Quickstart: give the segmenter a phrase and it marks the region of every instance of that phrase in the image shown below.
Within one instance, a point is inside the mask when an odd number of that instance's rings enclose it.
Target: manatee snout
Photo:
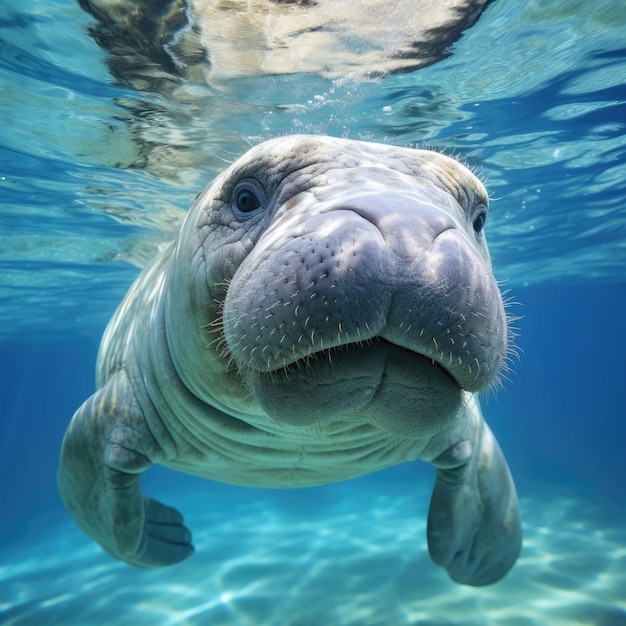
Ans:
[[[470,225],[452,211],[447,197],[434,188],[395,191],[376,184],[372,189],[356,190],[351,197],[344,189],[337,199],[294,203],[272,223],[234,275],[224,305],[223,317],[225,341],[241,370],[248,373],[249,385],[267,413],[285,421],[312,422],[354,412],[370,411],[372,422],[378,422],[393,398],[406,398],[407,416],[398,416],[402,411],[396,400],[393,416],[382,419],[388,427],[393,423],[402,431],[421,402],[429,407],[428,426],[413,424],[410,429],[417,437],[431,434],[459,409],[463,391],[478,391],[490,383],[496,375],[503,346],[504,317],[500,296],[486,259],[474,243]]]

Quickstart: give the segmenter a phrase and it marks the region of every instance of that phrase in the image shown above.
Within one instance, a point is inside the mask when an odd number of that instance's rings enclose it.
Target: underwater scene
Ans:
[[[0,0],[0,477],[0,625],[388,626],[626,626],[626,338],[626,14],[619,0],[334,0],[48,0]],[[284,206],[314,212],[333,203],[337,213],[366,216],[352,232],[379,240],[393,221],[388,265],[365,284],[365,303],[339,318],[336,343],[293,362],[276,349],[278,369],[263,361],[253,373],[254,349],[237,355],[247,336],[236,332],[267,285],[261,279],[276,240],[305,228],[280,214]],[[459,205],[469,212],[456,241],[446,225],[425,247],[447,258],[435,283],[463,271],[468,282],[446,288],[439,314],[457,315],[451,294],[461,291],[473,323],[457,316],[463,347],[485,328],[471,355],[485,352],[484,361],[466,364],[452,339],[446,348],[416,350],[393,335],[390,319],[414,314],[402,306],[432,257],[411,253],[424,233],[402,202],[422,197],[425,212],[458,223]],[[402,380],[382,402],[391,419],[354,409],[347,419],[323,420],[347,402],[333,380],[316,389],[320,369],[364,371],[379,349],[401,364],[380,379]],[[422,401],[395,402],[413,384],[414,368],[454,397],[452,409],[429,400],[419,428],[409,418]],[[178,233],[191,206],[231,250],[225,261],[206,243]],[[393,291],[380,329],[361,337],[379,289]],[[342,225],[325,210],[308,239],[347,243],[335,232]],[[151,268],[107,336],[96,366],[103,332],[133,283],[145,267]],[[358,181],[355,204],[325,198],[348,178]],[[281,384],[298,410],[284,420],[270,393]],[[283,173],[281,199],[270,226],[259,210],[275,202],[268,190]],[[356,267],[372,263],[374,243],[351,248]],[[202,323],[195,319],[202,288],[211,295],[201,305],[217,312]],[[198,430],[193,415],[210,415],[219,436]],[[407,176],[408,153],[383,147],[425,149]],[[522,543],[517,557],[516,504],[507,463],[517,491]],[[244,163],[248,178],[220,177],[209,191],[199,193],[226,170],[236,173]],[[258,445],[258,431],[285,442],[284,448]],[[194,341],[214,359],[200,371]],[[110,390],[84,405],[66,436],[74,412],[101,387]],[[380,195],[392,205],[386,222],[378,213]],[[85,415],[103,417],[84,438]],[[460,548],[440,557],[440,537]],[[474,574],[492,561],[500,568],[492,576]],[[128,420],[116,431],[105,421],[118,414]],[[489,315],[475,301],[500,301]],[[427,430],[437,410],[447,425]],[[188,278],[197,266],[213,279]],[[94,448],[106,450],[94,470]],[[305,145],[287,135],[313,136]],[[245,308],[234,323],[229,310]]]

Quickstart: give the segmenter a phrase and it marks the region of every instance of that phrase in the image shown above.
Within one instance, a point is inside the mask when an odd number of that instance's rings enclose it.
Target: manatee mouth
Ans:
[[[463,389],[445,368],[431,358],[399,346],[377,336],[363,343],[350,343],[316,352],[288,366],[268,372],[258,372],[251,384],[253,393],[267,414],[282,422],[297,425],[308,425],[326,421],[356,420],[376,425],[396,434],[417,438],[433,435],[458,413],[463,397]]]
[[[301,361],[307,361],[312,359],[316,359],[332,363],[333,359],[340,358],[340,354],[358,352],[369,346],[376,345],[387,350],[397,351],[404,354],[407,359],[407,362],[413,360],[421,366],[429,366],[434,369],[445,375],[449,378],[451,383],[457,385],[460,389],[462,386],[455,378],[446,367],[430,356],[423,354],[418,351],[408,349],[398,345],[380,336],[376,336],[372,338],[361,342],[354,342],[345,344],[316,352]]]

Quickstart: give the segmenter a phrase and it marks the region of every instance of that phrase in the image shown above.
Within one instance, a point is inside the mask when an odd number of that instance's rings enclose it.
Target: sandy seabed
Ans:
[[[525,535],[522,555],[512,572],[498,584],[482,588],[459,586],[430,561],[424,537],[429,494],[426,490],[404,495],[391,495],[376,491],[354,490],[350,483],[337,487],[331,504],[305,506],[304,513],[262,498],[213,501],[213,511],[204,493],[177,497],[177,503],[194,533],[195,556],[176,567],[142,571],[108,557],[68,520],[24,548],[0,554],[0,623],[4,625],[261,626],[397,626],[406,625],[505,626],[617,626],[626,625],[626,526],[573,498],[527,497],[521,501]]]

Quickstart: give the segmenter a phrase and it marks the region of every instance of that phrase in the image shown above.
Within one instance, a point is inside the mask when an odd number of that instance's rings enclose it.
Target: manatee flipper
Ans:
[[[457,582],[477,586],[491,584],[502,578],[514,564],[520,552],[522,535],[516,490],[505,458],[492,432],[477,410],[478,424],[469,430],[475,432],[475,437],[458,442],[432,462],[437,469],[436,482],[430,505],[427,529],[429,552],[433,561],[447,570],[451,578]]]
[[[184,526],[181,514],[172,508],[142,495],[139,474],[149,468],[162,454],[146,425],[135,401],[127,377],[121,371],[81,406],[73,418],[63,441],[58,477],[58,488],[62,499],[80,527],[92,537],[110,554],[135,566],[146,567],[170,565],[183,560],[193,553],[190,531]]]

